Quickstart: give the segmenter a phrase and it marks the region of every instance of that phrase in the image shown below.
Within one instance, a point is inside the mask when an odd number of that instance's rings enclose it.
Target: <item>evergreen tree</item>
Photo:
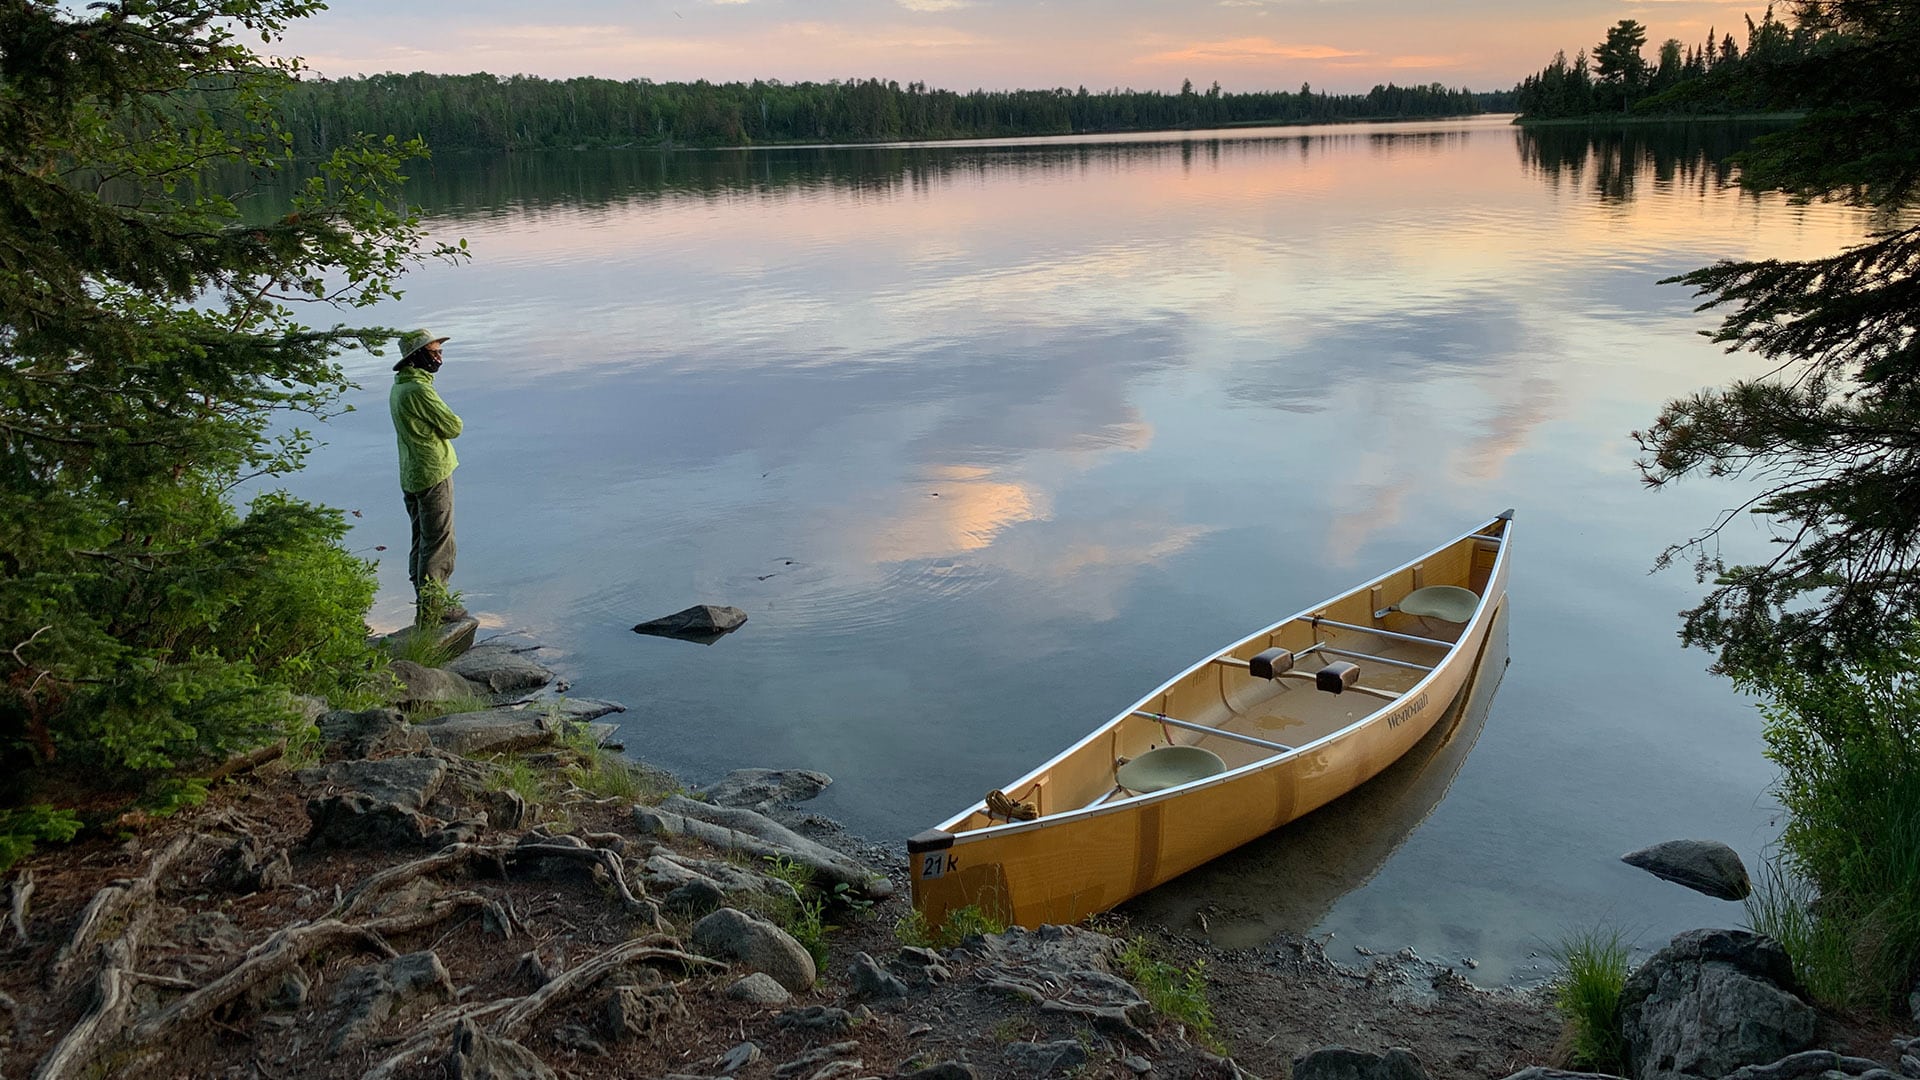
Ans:
[[[1701,604],[1685,613],[1683,640],[1718,650],[1721,669],[1750,675],[1786,661],[1814,671],[1834,662],[1874,657],[1904,638],[1920,615],[1920,228],[1901,216],[1920,196],[1920,4],[1879,0],[1830,0],[1811,9],[1825,34],[1805,54],[1757,68],[1769,94],[1810,103],[1807,118],[1787,132],[1764,138],[1743,156],[1743,183],[1808,199],[1840,198],[1880,210],[1886,229],[1871,241],[1829,258],[1725,262],[1673,279],[1695,287],[1706,309],[1727,309],[1713,339],[1764,357],[1772,374],[1668,403],[1652,427],[1638,434],[1643,479],[1656,488],[1693,475],[1756,477],[1765,482],[1743,507],[1771,525],[1779,547],[1760,564],[1725,566],[1708,545],[1732,514],[1666,554],[1694,553],[1713,585]]]
[[[302,432],[272,425],[276,415],[326,412],[345,384],[334,356],[362,335],[342,328],[309,329],[294,314],[302,302],[357,306],[391,296],[394,277],[423,251],[417,223],[388,207],[403,156],[419,148],[351,141],[330,157],[283,218],[242,225],[233,194],[215,186],[209,165],[269,170],[285,155],[271,100],[297,65],[256,55],[242,40],[271,39],[289,22],[323,6],[313,0],[118,0],[79,7],[50,0],[0,0],[0,665],[0,751],[10,799],[57,761],[102,784],[233,750],[265,737],[287,718],[288,690],[325,690],[342,669],[365,660],[363,613],[373,591],[368,566],[341,550],[340,514],[274,493],[237,508],[230,497],[239,482],[296,468],[311,444]]]

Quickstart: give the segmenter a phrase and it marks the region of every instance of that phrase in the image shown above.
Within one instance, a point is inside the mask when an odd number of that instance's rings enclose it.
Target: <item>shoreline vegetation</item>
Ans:
[[[359,134],[421,139],[437,152],[496,152],[546,149],[697,148],[785,145],[842,145],[1213,129],[1250,126],[1448,118],[1515,110],[1512,91],[1476,92],[1435,83],[1421,86],[1378,85],[1365,94],[1330,94],[1303,83],[1298,92],[1229,92],[1216,83],[1199,90],[1188,80],[1179,92],[1069,89],[958,92],[882,79],[787,83],[776,80],[722,83],[581,78],[557,80],[528,76],[448,75],[419,72],[284,82],[270,123],[289,135],[288,147],[297,158],[324,156]],[[224,111],[216,92],[188,100],[191,106]],[[224,110],[226,122],[246,131],[261,121]]]

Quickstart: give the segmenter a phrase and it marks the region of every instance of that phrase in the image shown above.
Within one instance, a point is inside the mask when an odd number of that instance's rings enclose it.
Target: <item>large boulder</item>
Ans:
[[[436,758],[417,756],[368,761],[346,761],[297,773],[298,779],[324,789],[307,800],[306,809],[311,825],[305,842],[312,847],[371,848],[420,846],[439,828],[439,822],[423,813],[448,776],[447,766]]]
[[[695,790],[694,797],[717,806],[746,808],[763,814],[775,808],[812,799],[833,782],[831,777],[824,773],[795,769],[780,770],[753,768],[735,770],[711,784]]]
[[[805,947],[779,927],[732,908],[722,908],[701,919],[692,929],[691,943],[707,955],[739,961],[744,967],[768,974],[790,991],[801,992],[811,988],[817,975],[814,959]]]
[[[471,698],[489,692],[487,688],[453,671],[425,666],[410,660],[399,659],[391,662],[389,668],[397,683],[391,697],[395,705],[406,708]]]
[[[476,712],[456,713],[416,724],[436,748],[463,756],[520,751],[551,745],[558,738],[558,732],[544,713],[528,709],[498,708]]]
[[[528,649],[490,643],[476,646],[445,665],[445,669],[481,685],[492,693],[510,693],[536,688],[552,682],[555,676],[553,672],[524,654]]]
[[[411,753],[426,749],[430,744],[426,735],[416,730],[404,715],[394,709],[381,708],[358,712],[340,710],[328,712],[318,718],[317,724],[330,756],[357,759],[383,756],[401,752]]]
[[[1664,842],[1623,855],[1622,861],[1664,879],[1719,899],[1741,901],[1752,892],[1750,878],[1739,855],[1720,841],[1683,839]]]
[[[1815,1027],[1815,1012],[1797,997],[1790,958],[1773,939],[1746,931],[1703,929],[1681,934],[1627,978],[1619,1006],[1630,1074],[1640,1080],[1690,1080],[1721,1077],[1741,1067],[1772,1062],[1811,1046]]]
[[[1318,1049],[1294,1059],[1290,1074],[1292,1080],[1427,1080],[1427,1074],[1417,1057],[1408,1049],[1396,1047],[1381,1055],[1336,1045]]]

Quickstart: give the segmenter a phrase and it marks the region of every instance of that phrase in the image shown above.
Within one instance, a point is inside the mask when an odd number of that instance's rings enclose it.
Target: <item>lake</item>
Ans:
[[[1827,254],[1865,235],[1859,212],[1741,194],[1718,159],[1753,132],[1728,127],[1525,133],[1492,116],[1465,121],[880,147],[454,157],[417,167],[410,194],[437,238],[468,240],[471,262],[416,271],[402,302],[350,317],[450,334],[439,389],[461,415],[456,586],[490,627],[531,633],[582,695],[617,699],[628,751],[698,784],[745,765],[821,769],[837,781],[813,806],[863,835],[896,843],[1001,786],[1209,651],[1409,558],[1508,507],[1517,509],[1505,666],[1470,713],[1388,780],[1129,906],[1225,944],[1252,945],[1282,930],[1326,933],[1336,959],[1410,947],[1488,984],[1541,978],[1544,946],[1577,929],[1610,924],[1652,949],[1683,928],[1737,923],[1742,911],[1620,864],[1623,852],[1677,836],[1723,839],[1757,867],[1778,832],[1755,709],[1676,642],[1677,613],[1701,591],[1688,571],[1649,572],[1661,549],[1706,527],[1741,491],[1698,481],[1653,494],[1637,481],[1630,430],[1651,422],[1663,400],[1758,370],[1697,335],[1714,324],[1668,276],[1723,258]],[[291,490],[357,513],[349,544],[380,563],[379,623],[407,620],[406,532],[385,405],[390,361],[354,355],[348,369],[363,384]],[[631,625],[700,602],[749,612],[745,628],[709,646],[635,635]],[[1729,555],[1759,550],[1763,537],[1743,520],[1724,539]]]

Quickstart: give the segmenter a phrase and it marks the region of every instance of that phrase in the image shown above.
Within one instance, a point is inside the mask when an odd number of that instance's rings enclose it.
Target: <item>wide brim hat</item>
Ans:
[[[399,340],[401,358],[395,369],[405,364],[407,359],[420,350],[430,345],[450,340],[449,336],[435,336],[428,330],[421,327],[402,333]]]

